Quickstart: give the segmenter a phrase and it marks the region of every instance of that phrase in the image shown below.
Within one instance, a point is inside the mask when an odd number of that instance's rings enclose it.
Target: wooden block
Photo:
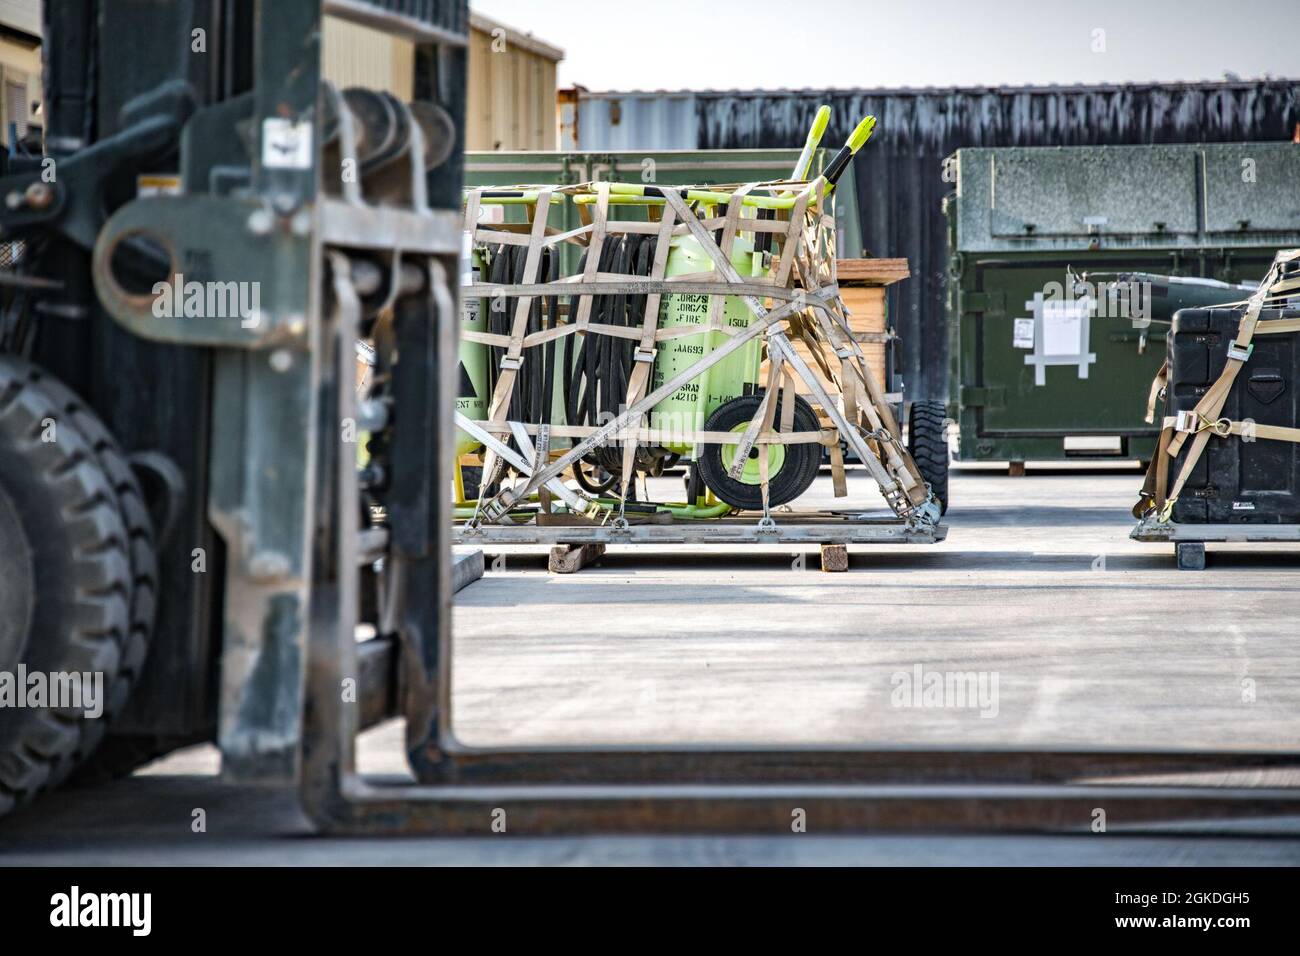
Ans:
[[[907,259],[866,259],[862,260],[838,260],[840,293],[848,314],[849,327],[864,353],[869,370],[882,391],[889,390],[885,375],[885,360],[888,337],[886,314],[885,285],[909,276]],[[834,393],[835,387],[823,374],[801,339],[791,338],[792,345],[817,376],[823,387]],[[809,395],[812,390],[800,380],[796,384],[797,393]],[[768,366],[765,361],[760,380],[766,380]],[[838,363],[829,352],[828,357]]]
[[[1204,542],[1176,542],[1175,551],[1177,567],[1181,570],[1204,570],[1206,566],[1206,554]]]
[[[1009,475],[1012,477],[1024,477],[1026,473],[1024,461],[1011,461],[1009,464]]]
[[[827,572],[843,572],[849,569],[849,558],[846,544],[822,544],[820,547],[822,571]]]
[[[552,547],[548,561],[548,570],[553,573],[567,574],[576,572],[600,558],[605,553],[605,545],[601,543],[590,543],[581,545],[561,544]]]
[[[907,258],[891,259],[868,258],[864,259],[839,259],[836,263],[836,274],[839,282],[862,282],[880,285],[887,285],[910,277],[910,271]]]

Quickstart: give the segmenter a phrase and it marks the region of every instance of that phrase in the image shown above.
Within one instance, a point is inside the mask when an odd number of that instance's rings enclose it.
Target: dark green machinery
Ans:
[[[451,431],[446,425],[454,356],[468,10],[464,2],[385,0],[62,0],[45,4],[45,135],[14,146],[0,176],[0,226],[16,263],[4,276],[0,352],[0,673],[64,681],[77,695],[0,709],[0,814],[70,777],[115,775],[185,743],[216,740],[227,779],[307,786],[309,763],[324,777],[340,768],[309,730],[341,696],[354,703],[346,718],[361,727],[395,711],[397,636],[445,632],[450,589],[445,493]],[[365,89],[338,90],[321,82],[321,24],[327,12],[405,38],[414,44],[414,104]],[[309,637],[356,653],[316,705]],[[375,353],[374,385],[356,395],[355,349],[360,339]],[[358,626],[379,635],[358,650]]]
[[[1144,421],[1149,384],[1162,363],[1173,304],[1203,298],[1186,285],[1167,298],[1169,287],[1133,273],[1206,278],[1229,283],[1253,282],[1266,271],[1276,249],[1300,242],[1300,150],[1286,143],[1167,146],[965,149],[956,152],[957,191],[946,200],[951,252],[948,299],[951,354],[949,414],[957,423],[959,460],[1060,460],[1074,457],[1148,459],[1153,452],[1157,429]],[[1242,290],[1203,288],[1208,298],[1232,302],[1246,295]]]

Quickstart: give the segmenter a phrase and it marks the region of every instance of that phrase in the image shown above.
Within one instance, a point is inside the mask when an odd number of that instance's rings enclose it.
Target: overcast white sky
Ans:
[[[1246,79],[1269,75],[1300,79],[1299,0],[938,0],[578,0],[471,0],[471,8],[566,50],[559,77],[560,86],[580,84],[592,90],[871,87],[1103,83],[1222,79],[1227,71]],[[673,55],[666,67],[660,62],[651,24],[701,56]],[[741,51],[784,52],[790,57],[775,67],[738,55]]]

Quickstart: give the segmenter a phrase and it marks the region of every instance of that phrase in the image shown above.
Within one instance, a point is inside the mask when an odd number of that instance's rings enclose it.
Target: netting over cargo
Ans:
[[[909,520],[935,522],[939,511],[903,445],[895,417],[850,328],[835,278],[834,220],[827,181],[815,180],[686,187],[612,183],[471,190],[466,199],[467,262],[458,401],[458,455],[482,454],[477,492],[462,503],[469,523],[522,520],[531,497],[592,519],[626,521],[637,473],[653,474],[684,461],[692,466],[688,501],[656,505],[681,517],[718,517],[733,510],[771,511],[804,493],[827,456],[836,477],[836,495],[846,494],[842,448],[849,447],[868,468],[894,514]],[[551,227],[552,211],[564,202],[578,206],[581,226],[566,230]]]

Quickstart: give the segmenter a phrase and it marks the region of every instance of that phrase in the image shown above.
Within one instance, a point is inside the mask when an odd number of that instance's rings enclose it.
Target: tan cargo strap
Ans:
[[[1300,287],[1300,277],[1286,276],[1284,266],[1300,258],[1300,249],[1279,251],[1258,290],[1246,302],[1246,311],[1240,322],[1237,335],[1229,347],[1227,361],[1223,372],[1192,409],[1164,420],[1157,452],[1149,466],[1139,500],[1132,511],[1136,517],[1143,518],[1154,508],[1161,522],[1167,521],[1178,498],[1212,435],[1227,437],[1234,435],[1296,442],[1300,429],[1235,422],[1219,417],[1237,375],[1253,351],[1253,335],[1279,334],[1300,331],[1300,319],[1259,320],[1260,311],[1281,293]],[[1168,365],[1166,361],[1153,381],[1149,394],[1146,421],[1154,422],[1156,401],[1168,385]],[[1166,496],[1169,460],[1178,455],[1190,435],[1193,441],[1172,488]]]
[[[1139,499],[1133,508],[1132,513],[1135,518],[1141,519],[1153,510],[1158,513],[1164,512],[1165,504],[1165,492],[1167,487],[1170,458],[1167,453],[1168,444],[1173,434],[1173,427],[1164,427],[1160,432],[1157,449],[1148,465]]]
[[[1168,364],[1167,360],[1161,366],[1152,383],[1149,393],[1146,415],[1144,420],[1148,423],[1153,423],[1155,419],[1155,410],[1158,399],[1167,386],[1168,374]]]
[[[1283,264],[1295,258],[1300,249],[1278,253],[1268,273],[1255,294],[1250,297],[1235,338],[1228,348],[1226,365],[1223,372],[1190,412],[1181,413],[1165,451],[1169,457],[1177,457],[1188,437],[1192,435],[1192,444],[1164,503],[1159,508],[1159,521],[1167,521],[1180,494],[1202,454],[1238,374],[1253,351],[1252,341],[1265,300],[1280,284]]]
[[[1252,421],[1230,421],[1225,418],[1213,423],[1210,427],[1214,434],[1220,437],[1239,436],[1248,441],[1260,439],[1300,443],[1300,428],[1277,426],[1262,424]]]

